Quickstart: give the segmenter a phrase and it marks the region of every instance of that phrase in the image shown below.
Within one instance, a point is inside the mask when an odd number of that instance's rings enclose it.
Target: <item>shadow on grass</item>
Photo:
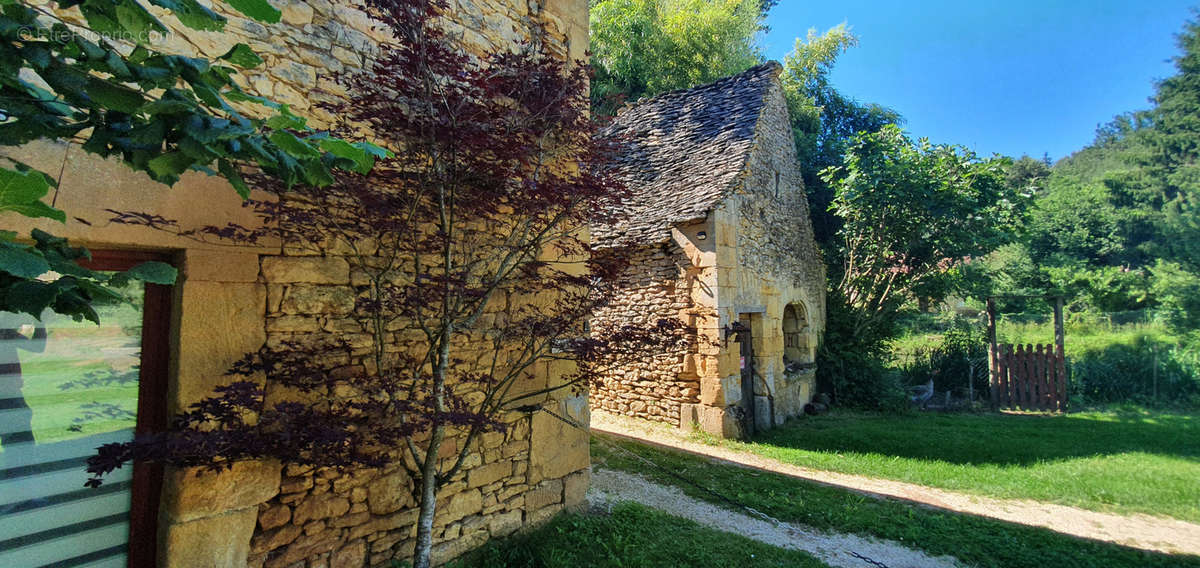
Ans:
[[[800,419],[757,437],[753,442],[777,447],[832,453],[854,452],[971,465],[993,464],[1026,466],[1045,461],[1140,452],[1200,461],[1200,416],[1183,414],[1155,414],[1128,410],[1115,412],[1056,415],[989,414],[971,415],[907,414],[903,415],[839,414]]]
[[[714,530],[689,520],[671,516],[633,503],[615,505],[610,512],[589,514],[563,513],[543,526],[492,542],[451,564],[449,568],[529,567],[534,568],[619,567],[738,566],[806,568],[821,568],[827,565],[804,552],[777,548],[737,535]]]
[[[991,568],[1101,567],[1119,568],[1200,567],[1200,557],[1159,553],[1066,535],[1047,529],[913,505],[906,502],[873,497],[765,471],[748,472],[745,468],[713,462],[709,459],[671,450],[660,449],[608,437],[600,444],[593,435],[592,454],[594,466],[640,474],[657,482],[676,486],[689,496],[726,506],[712,495],[675,478],[681,474],[699,485],[786,522],[792,522],[826,530],[873,536],[900,542],[936,556],[949,554],[972,566]],[[658,465],[658,469],[609,447],[613,444]]]

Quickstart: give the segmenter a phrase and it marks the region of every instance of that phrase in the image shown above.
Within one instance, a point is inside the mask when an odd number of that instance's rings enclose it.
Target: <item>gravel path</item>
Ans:
[[[964,566],[955,559],[947,556],[933,557],[895,542],[844,534],[828,533],[786,523],[776,524],[729,510],[689,497],[677,488],[657,484],[640,476],[624,472],[594,469],[587,497],[590,508],[605,508],[614,502],[633,501],[676,516],[687,518],[709,527],[735,534],[778,547],[805,551],[835,568],[863,568],[872,566],[867,562],[850,554],[852,552],[882,563],[891,568],[950,568]]]
[[[1058,532],[1145,550],[1178,554],[1200,555],[1200,525],[1179,520],[1140,514],[1126,516],[1028,500],[1009,500],[973,495],[902,482],[805,468],[720,446],[712,446],[688,440],[678,429],[669,426],[593,410],[591,416],[592,430],[636,439],[730,462],[736,465],[770,471],[852,490],[876,497],[892,497],[932,507],[983,516],[1016,523],[1046,528]]]

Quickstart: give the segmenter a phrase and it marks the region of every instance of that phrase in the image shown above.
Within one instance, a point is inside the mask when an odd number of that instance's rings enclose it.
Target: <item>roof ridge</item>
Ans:
[[[634,101],[629,101],[617,109],[614,120],[626,111],[648,103],[656,102],[669,97],[688,94],[694,91],[709,90],[715,90],[719,87],[745,77],[756,76],[764,71],[770,70],[777,76],[781,74],[783,70],[782,64],[775,60],[769,60],[751,67],[739,73],[720,78],[714,81],[700,85],[663,92],[649,97],[642,97]]]

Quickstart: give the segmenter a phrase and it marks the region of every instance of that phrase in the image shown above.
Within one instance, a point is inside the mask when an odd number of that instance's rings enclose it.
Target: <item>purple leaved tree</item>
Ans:
[[[524,49],[476,59],[455,46],[436,23],[446,5],[440,0],[369,0],[363,9],[390,29],[395,43],[382,46],[369,73],[341,78],[350,95],[331,110],[345,121],[337,128],[345,140],[366,131],[373,142],[394,151],[372,167],[338,175],[328,187],[286,189],[273,178],[251,176],[256,188],[275,197],[253,203],[263,219],[262,228],[208,227],[184,231],[190,236],[246,242],[280,239],[285,249],[342,256],[352,265],[355,333],[288,340],[247,356],[230,373],[244,376],[176,417],[169,431],[102,448],[88,463],[94,484],[119,465],[136,459],[221,469],[238,460],[270,457],[292,464],[351,468],[402,465],[411,474],[413,498],[419,505],[413,566],[430,565],[438,491],[459,476],[483,433],[505,429],[505,415],[536,407],[558,388],[586,392],[588,382],[617,364],[694,339],[691,331],[666,321],[643,328],[588,329],[587,318],[612,292],[605,284],[622,269],[616,255],[590,255],[586,227],[625,197],[623,189],[605,173],[605,149],[588,114],[587,67],[580,62],[566,62],[543,51],[536,28]],[[115,220],[173,230],[171,222],[140,213],[118,212]],[[535,363],[561,359],[556,376],[536,378]],[[339,141],[326,148],[336,156]]]

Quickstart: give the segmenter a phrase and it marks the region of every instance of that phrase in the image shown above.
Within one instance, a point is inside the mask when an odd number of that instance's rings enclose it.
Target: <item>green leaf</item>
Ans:
[[[269,140],[282,150],[288,154],[299,159],[312,158],[319,158],[321,154],[315,149],[289,132],[281,130],[278,130],[270,135]]]
[[[227,105],[222,98],[218,90],[206,84],[198,82],[192,82],[193,91],[198,98],[206,104],[215,108],[226,109]]]
[[[178,272],[176,268],[168,264],[161,262],[146,262],[135,266],[124,272],[127,278],[139,280],[152,284],[171,285],[175,283],[177,278]]]
[[[50,184],[46,175],[35,170],[29,170],[22,172],[6,169],[0,169],[0,211],[13,211],[32,218],[45,217],[65,222],[66,218],[65,213],[51,207],[40,201],[49,192]]]
[[[262,22],[269,23],[278,23],[281,18],[281,12],[272,6],[265,0],[225,0],[226,3],[239,12],[249,17]]]
[[[334,179],[326,166],[319,160],[307,160],[304,166],[304,179],[307,184],[317,187],[322,187],[327,186],[333,183]]]
[[[62,237],[58,237],[40,229],[35,229],[30,232],[38,247],[43,249],[68,250],[69,248],[67,239]],[[90,255],[86,253],[86,249],[78,249],[85,257],[90,259]]]
[[[349,143],[340,139],[325,139],[320,142],[320,146],[323,150],[341,158],[352,160],[355,164],[353,171],[362,174],[368,174],[374,165],[374,156],[363,149]]]
[[[224,17],[212,11],[195,0],[150,0],[151,4],[168,9],[177,17],[182,24],[192,29],[207,31],[218,31],[224,28],[226,21]]]
[[[53,303],[58,295],[60,289],[52,283],[48,283],[35,280],[28,280],[14,283],[7,291],[4,300],[6,310],[30,314],[39,318],[43,311]]]
[[[193,158],[182,152],[171,152],[160,155],[147,163],[148,170],[155,175],[155,180],[170,184],[178,180],[178,176],[188,169],[195,161]]]
[[[301,117],[281,114],[273,116],[266,121],[266,126],[275,130],[284,130],[289,129],[300,130],[306,128],[306,121]]]
[[[94,76],[89,76],[87,81],[86,94],[97,105],[128,114],[133,114],[138,112],[146,101],[141,93],[136,90],[116,84]]]
[[[77,279],[69,276],[60,278],[52,284],[57,293],[50,308],[57,313],[70,315],[76,322],[85,319],[99,324],[99,315],[91,305],[97,301],[97,297],[90,294],[87,290],[99,288],[86,279]],[[99,301],[103,302],[115,295],[110,291],[102,291],[99,295]]]
[[[159,99],[146,104],[141,111],[149,115],[166,114],[171,114],[191,111],[197,108],[196,102],[176,99],[173,100]]]
[[[114,9],[111,3],[105,4],[94,2],[84,2],[80,7],[81,12],[86,20],[89,28],[100,33],[107,33],[118,34],[126,32],[119,23]]]
[[[39,200],[48,193],[50,186],[46,176],[40,172],[29,170],[22,172],[6,169],[0,169],[0,206],[23,204]]]
[[[117,303],[126,300],[124,296],[115,290],[87,280],[77,280],[76,284],[78,288],[87,294],[93,303],[102,304],[108,304]]]
[[[34,279],[50,270],[49,263],[42,256],[31,251],[28,246],[5,243],[0,248],[0,269],[16,277],[28,279]]]
[[[178,141],[177,146],[181,151],[192,158],[196,164],[209,163],[220,156],[206,143],[189,136],[184,136]]]
[[[50,65],[52,56],[51,51],[41,44],[32,43],[26,45],[19,50],[21,57],[36,69],[43,69]]]
[[[225,94],[226,99],[235,102],[250,102],[270,108],[279,108],[281,105],[266,98],[247,94],[241,91],[230,91]]]
[[[262,64],[264,62],[247,44],[239,43],[219,58],[246,69],[252,69]]]
[[[364,141],[354,143],[354,146],[370,154],[376,158],[393,158],[395,155],[392,151],[372,143]]]
[[[218,169],[221,175],[227,179],[244,200],[249,198],[250,194],[250,189],[239,172],[232,163],[225,159],[218,159]]]
[[[31,218],[49,218],[60,222],[65,223],[66,219],[66,215],[64,211],[57,209],[39,201],[36,201],[31,203],[22,205],[14,205],[1,208],[0,210],[5,210],[12,211]]]
[[[132,36],[127,38],[138,44],[149,43],[150,37],[153,32],[164,33],[168,32],[167,28],[160,23],[156,18],[134,0],[117,0],[118,4],[115,9],[117,21],[122,28]]]
[[[151,56],[151,52],[142,45],[137,45],[127,58],[127,63],[132,64],[140,64]]]

